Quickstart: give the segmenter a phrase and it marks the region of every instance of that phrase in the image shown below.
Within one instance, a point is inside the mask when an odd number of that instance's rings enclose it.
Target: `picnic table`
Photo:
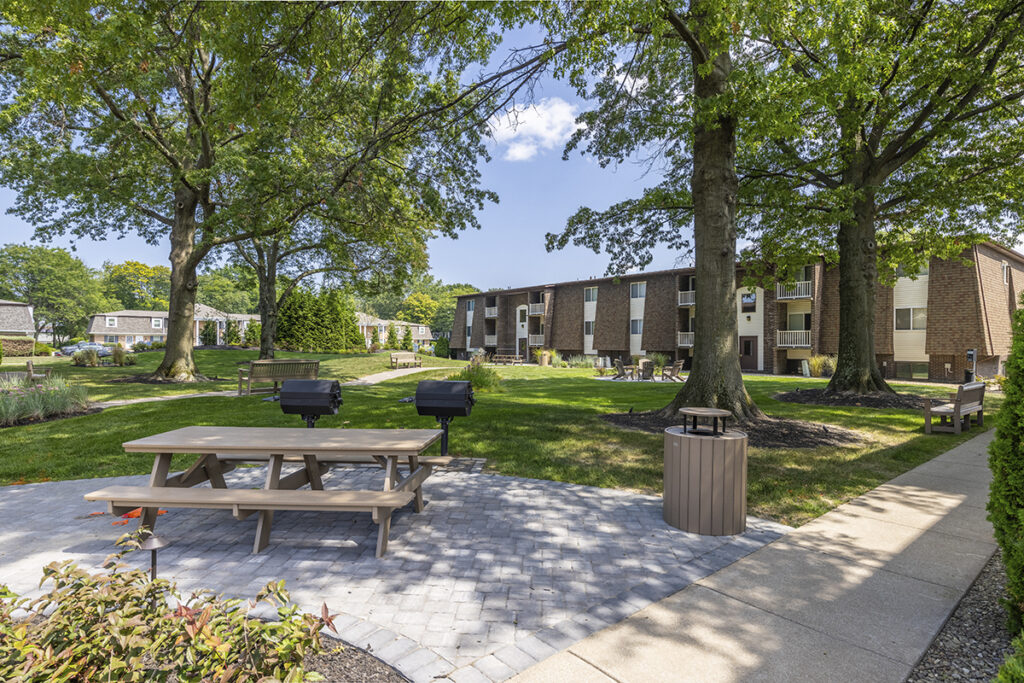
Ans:
[[[422,457],[422,453],[442,435],[441,429],[330,429],[191,426],[123,443],[127,453],[156,453],[148,486],[111,486],[85,495],[86,500],[107,502],[111,514],[121,514],[142,507],[140,526],[153,530],[159,507],[214,508],[230,509],[237,520],[259,514],[253,553],[258,553],[267,546],[275,510],[370,511],[378,527],[377,557],[383,556],[387,546],[392,511],[413,501],[416,513],[423,510],[422,485],[436,465],[444,464],[452,458],[440,456]],[[332,465],[375,463],[386,469],[383,490],[324,490],[322,477]],[[264,463],[265,477],[263,489],[228,489],[223,475],[240,463]],[[169,474],[173,454],[197,454],[195,462],[183,472]],[[280,470],[285,462],[301,464],[301,468],[283,477]],[[192,488],[207,481],[212,488]],[[408,471],[403,477],[398,469],[404,464]],[[309,490],[299,490],[308,483]]]

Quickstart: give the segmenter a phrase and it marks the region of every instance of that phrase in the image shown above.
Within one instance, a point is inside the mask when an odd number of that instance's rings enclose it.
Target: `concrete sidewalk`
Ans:
[[[997,547],[985,511],[991,474],[987,466],[987,447],[995,433],[990,430],[807,524],[725,568],[546,659],[517,677],[516,681],[773,681],[904,681]]]

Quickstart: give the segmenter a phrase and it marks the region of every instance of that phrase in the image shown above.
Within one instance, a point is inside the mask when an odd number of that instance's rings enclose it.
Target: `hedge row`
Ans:
[[[0,338],[0,345],[3,349],[2,356],[32,356],[35,345],[35,340],[31,337],[19,337],[5,336]]]

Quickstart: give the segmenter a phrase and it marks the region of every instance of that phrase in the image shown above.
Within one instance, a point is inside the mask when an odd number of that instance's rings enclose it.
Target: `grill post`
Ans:
[[[315,424],[320,415],[302,415],[302,418],[305,420],[307,428],[311,429],[315,427]]]
[[[441,425],[443,431],[441,438],[441,456],[447,456],[448,452],[449,422],[454,418],[448,416],[440,416],[436,418]]]

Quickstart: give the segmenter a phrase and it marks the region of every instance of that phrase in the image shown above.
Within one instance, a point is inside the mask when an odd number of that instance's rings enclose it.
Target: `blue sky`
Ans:
[[[482,185],[500,195],[499,205],[489,205],[478,214],[481,230],[462,233],[457,240],[439,239],[430,242],[431,274],[447,282],[467,282],[483,289],[579,279],[604,274],[608,256],[572,246],[549,254],[544,245],[546,232],[559,232],[573,213],[583,205],[599,210],[630,196],[637,196],[653,178],[642,179],[643,168],[629,164],[616,168],[601,169],[596,162],[575,152],[568,161],[561,160],[564,144],[575,128],[574,117],[587,106],[570,87],[547,78],[533,90],[535,106],[520,110],[514,130],[506,120],[497,121],[490,163],[481,163]],[[94,268],[108,260],[117,262],[131,259],[153,264],[167,264],[169,249],[167,240],[152,246],[137,236],[100,242],[79,239],[74,245],[77,256]],[[33,227],[5,212],[16,200],[13,191],[0,187],[0,243],[21,243],[33,240]],[[671,268],[688,255],[662,249],[648,269]],[[53,245],[71,247],[70,238],[54,239]]]

